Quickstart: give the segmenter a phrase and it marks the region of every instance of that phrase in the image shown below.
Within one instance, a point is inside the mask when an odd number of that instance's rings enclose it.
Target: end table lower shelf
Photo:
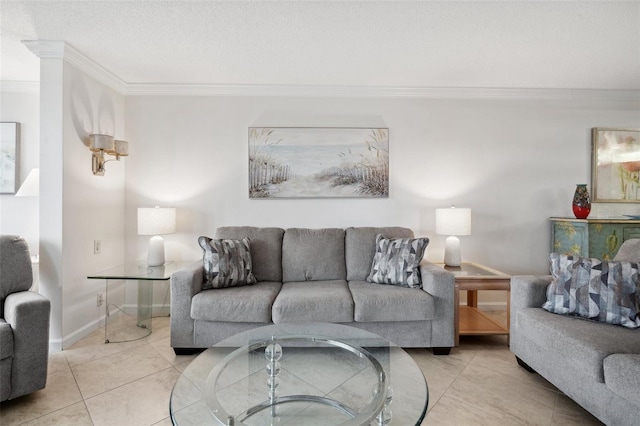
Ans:
[[[444,269],[454,274],[455,278],[455,345],[459,346],[459,335],[504,335],[509,336],[510,308],[510,276],[494,269],[475,263],[463,263],[458,267],[452,267],[441,264]],[[486,290],[506,291],[506,324],[501,323],[484,312],[478,309],[478,303],[477,292]],[[467,291],[467,305],[459,306],[459,290]]]

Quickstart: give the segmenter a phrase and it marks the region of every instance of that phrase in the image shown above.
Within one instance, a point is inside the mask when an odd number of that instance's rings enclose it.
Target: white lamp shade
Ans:
[[[114,140],[112,136],[99,134],[91,134],[89,137],[89,146],[90,150],[95,152],[102,150],[110,152],[114,150]]]
[[[440,235],[456,236],[471,235],[471,209],[467,208],[458,208],[452,207],[450,208],[440,208],[436,209],[436,233]]]
[[[35,197],[39,196],[39,168],[33,168],[30,172],[25,180],[19,189],[15,196]]]
[[[153,208],[138,208],[138,235],[159,235],[175,233],[176,231],[176,208],[161,208],[157,206]]]
[[[115,154],[119,155],[120,156],[128,156],[129,152],[128,146],[128,142],[121,140],[115,140],[114,143],[114,148]]]

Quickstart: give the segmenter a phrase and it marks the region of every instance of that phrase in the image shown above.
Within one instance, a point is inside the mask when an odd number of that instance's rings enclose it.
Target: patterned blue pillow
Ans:
[[[387,284],[416,288],[422,287],[419,265],[422,259],[429,240],[428,238],[419,238],[411,239],[407,238],[391,239],[386,239],[380,233],[376,237],[376,248],[370,273],[366,280],[370,283]]]
[[[241,240],[223,239],[213,239],[202,236],[198,238],[198,242],[204,252],[203,256],[204,278],[203,289],[234,287],[256,283],[256,279],[252,271],[252,263],[250,251],[250,241],[248,237]]]
[[[574,315],[616,325],[622,325],[629,328],[640,328],[640,284],[638,275],[640,268],[640,263],[616,261],[602,261],[598,259],[552,253],[550,256],[551,264],[552,281],[547,290],[547,300],[542,307],[549,312],[560,314]]]

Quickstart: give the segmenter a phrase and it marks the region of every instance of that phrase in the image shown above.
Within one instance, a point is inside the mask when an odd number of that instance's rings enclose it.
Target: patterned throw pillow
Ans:
[[[234,287],[256,283],[256,279],[252,272],[252,263],[250,251],[250,241],[248,237],[241,240],[223,239],[213,239],[202,236],[198,238],[198,242],[204,252],[203,256],[204,278],[203,289]]]
[[[551,265],[552,281],[547,290],[547,300],[542,307],[551,313],[574,315],[612,324],[621,325],[630,328],[640,328],[640,284],[638,275],[640,268],[640,263],[616,261],[603,261],[596,259],[553,253],[550,255]]]
[[[367,279],[368,282],[383,284],[388,284],[416,288],[421,288],[422,286],[419,264],[422,259],[429,240],[428,238],[419,238],[411,239],[407,238],[397,239],[386,239],[380,233],[376,237],[376,248],[372,264],[371,271]]]

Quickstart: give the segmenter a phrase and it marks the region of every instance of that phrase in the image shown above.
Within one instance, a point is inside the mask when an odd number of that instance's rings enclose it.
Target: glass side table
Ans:
[[[167,282],[173,273],[195,262],[166,262],[163,266],[150,267],[142,261],[128,263],[86,276],[90,279],[105,279],[105,343],[125,342],[143,338],[152,333],[153,295],[154,283]],[[125,286],[127,281],[137,281],[137,285],[133,288]],[[134,299],[136,303],[131,303]]]

